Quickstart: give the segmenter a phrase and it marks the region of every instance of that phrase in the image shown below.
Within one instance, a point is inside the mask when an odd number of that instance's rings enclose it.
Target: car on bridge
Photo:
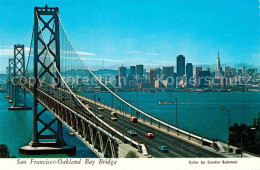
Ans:
[[[103,114],[99,114],[98,117],[100,118],[104,118],[104,115]]]
[[[87,104],[86,107],[90,110],[92,110],[92,107]]]
[[[164,145],[158,147],[159,152],[160,151],[165,152],[169,152],[168,148],[166,147],[168,146],[162,146]]]
[[[111,119],[111,120],[116,121],[118,120],[116,116],[112,116]]]
[[[117,112],[112,111],[111,114],[111,116],[113,116],[117,117]]]
[[[98,107],[99,112],[100,111],[104,111],[104,108],[100,107]]]
[[[154,138],[155,137],[153,133],[152,133],[149,132],[144,135],[149,138]]]
[[[137,117],[131,117],[130,120],[131,122],[135,123],[139,122],[138,121]]]
[[[132,136],[137,136],[137,132],[134,130],[130,130],[126,132],[128,133],[128,134]]]

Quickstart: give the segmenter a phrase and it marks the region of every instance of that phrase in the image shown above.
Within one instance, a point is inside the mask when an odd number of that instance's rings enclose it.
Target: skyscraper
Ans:
[[[185,75],[185,57],[182,55],[178,55],[177,58],[177,63],[176,61],[177,65],[177,76],[180,77],[181,77]]]
[[[144,72],[143,65],[139,64],[141,65],[136,65],[136,73],[139,79],[142,78],[143,78],[144,74]]]
[[[210,71],[208,70],[206,71],[199,71],[199,77],[198,86],[203,88],[204,87],[209,87],[209,83],[210,83],[208,78],[210,77]]]
[[[174,82],[175,84],[174,77],[174,67],[172,66],[166,66],[164,67],[163,68],[163,80],[167,80],[167,86],[165,87],[169,88],[174,87]]]
[[[220,62],[219,52],[218,51],[217,63],[216,68],[215,77],[221,77],[221,73]]]
[[[227,66],[225,68],[225,75],[226,77],[230,77],[230,68],[231,67]]]
[[[130,70],[129,79],[130,80],[134,79],[136,72],[135,66],[130,66]]]
[[[202,67],[196,67],[196,81],[197,83],[196,83],[198,87],[199,83],[198,85],[199,81],[198,83],[199,80],[199,72],[202,71]]]
[[[243,66],[242,73],[244,76],[246,73],[246,68],[247,67]]]
[[[187,63],[186,66],[186,78],[187,78],[186,82],[186,86],[188,87],[192,87],[191,78],[192,76],[193,78],[193,67],[192,63]]]
[[[238,75],[242,75],[242,69],[238,69]]]
[[[150,72],[150,79],[151,87],[154,88],[155,88],[156,72],[155,69],[151,69]]]
[[[160,68],[155,68],[156,75],[156,79],[159,79],[160,78],[162,73],[162,69]]]
[[[202,71],[202,67],[196,67],[196,75],[197,79],[199,76],[199,71]]]
[[[119,66],[118,75],[118,87],[120,88],[122,88],[126,87],[127,84],[126,79],[126,67],[122,67],[124,66],[120,67]]]
[[[230,73],[231,77],[235,77],[237,75],[236,68],[230,68]]]

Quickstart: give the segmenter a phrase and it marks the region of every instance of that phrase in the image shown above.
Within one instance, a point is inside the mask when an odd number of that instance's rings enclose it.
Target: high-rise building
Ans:
[[[174,67],[172,66],[164,66],[163,69],[163,80],[167,80],[167,84],[166,88],[170,88],[174,87],[174,81],[175,83],[174,78]]]
[[[210,84],[209,80],[210,76],[210,71],[208,70],[206,71],[199,71],[198,75],[199,73],[199,77],[198,86],[201,87],[209,87],[209,82]]]
[[[215,74],[215,77],[221,77],[221,71],[220,66],[221,68],[220,63],[219,51],[218,53],[217,62]]]
[[[230,75],[231,77],[235,77],[237,73],[236,70],[236,68],[230,68]]]
[[[138,65],[136,65],[136,73],[139,79],[143,78],[144,76],[144,68],[142,64]]]
[[[122,89],[126,87],[127,85],[127,84],[126,80],[127,82],[126,77],[126,67],[122,67],[124,66],[120,67],[119,66],[118,73],[118,87]]]
[[[193,85],[191,81],[191,79],[193,76],[193,67],[192,63],[187,63],[186,66],[186,78],[187,78],[186,82],[186,86],[188,87],[192,87]]]
[[[150,72],[150,78],[151,88],[155,88],[156,72],[155,69],[151,69]]]
[[[196,77],[199,77],[199,71],[202,71],[202,67],[196,67]]]
[[[242,73],[242,69],[238,69],[238,75],[240,75],[241,77]]]
[[[223,74],[227,77],[230,77],[230,68],[231,67],[227,66],[225,68],[225,73]]]
[[[251,68],[253,69],[248,69],[248,74],[251,76],[257,73],[257,68]]]
[[[129,79],[130,80],[134,79],[136,72],[135,66],[130,66],[130,70]]]
[[[196,78],[196,82],[198,83],[196,83],[198,87],[199,83],[198,85],[199,77],[199,72],[202,71],[202,67],[197,67],[195,68],[195,72],[196,76],[195,74]]]
[[[156,79],[159,79],[161,77],[162,73],[162,69],[160,68],[155,68],[156,75]]]
[[[162,69],[160,68],[155,68],[156,76],[155,88],[163,88],[163,84],[160,80],[160,79],[162,75]]]
[[[246,68],[247,67],[243,66],[242,73],[244,76],[246,73]]]
[[[177,76],[180,77],[181,77],[185,75],[185,57],[182,55],[178,55],[177,58],[177,63],[176,61],[177,65]]]

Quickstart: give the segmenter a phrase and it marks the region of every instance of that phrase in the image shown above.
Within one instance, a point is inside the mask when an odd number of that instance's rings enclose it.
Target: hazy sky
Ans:
[[[21,1],[7,0],[0,0],[0,72],[4,72],[7,65],[7,59],[13,56],[13,44],[24,44],[29,47],[31,37],[33,22],[33,8],[36,6],[45,6],[46,2],[51,7],[59,7],[61,19],[68,34],[77,51],[86,53],[80,53],[89,66],[101,66],[103,59],[105,67],[124,65],[140,64],[149,65],[175,65],[177,55],[182,54],[186,57],[186,62],[191,62],[195,64],[216,64],[217,52],[220,51],[221,63],[247,63],[257,65],[260,61],[260,52],[259,25],[260,21],[258,0],[160,0],[143,0],[139,1],[135,0],[119,0],[115,1],[107,0],[83,0],[85,1],[67,0],[25,0]]]

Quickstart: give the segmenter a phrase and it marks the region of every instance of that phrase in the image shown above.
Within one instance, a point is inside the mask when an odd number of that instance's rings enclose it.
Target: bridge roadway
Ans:
[[[154,157],[163,158],[167,157],[170,158],[179,158],[183,157],[187,158],[196,157],[204,157],[202,158],[211,157],[223,157],[222,155],[215,153],[200,147],[192,143],[183,140],[158,130],[156,128],[147,126],[143,124],[130,122],[129,118],[122,115],[118,113],[118,120],[114,121],[110,119],[111,110],[103,107],[104,111],[98,110],[98,106],[85,100],[83,100],[85,104],[89,104],[92,108],[92,112],[97,115],[102,114],[104,115],[103,121],[104,121],[117,130],[122,133],[126,135],[136,141],[145,141],[148,153]],[[49,88],[46,92],[54,97],[59,94],[58,90]],[[82,114],[86,114],[83,116],[87,116],[87,112],[83,108],[77,107],[73,107],[73,109],[78,111],[78,113]],[[158,150],[158,147],[162,145],[168,146],[169,152],[162,152]],[[144,134],[148,132],[152,132],[156,137],[152,139],[148,139]],[[135,130],[138,135],[136,136],[131,136],[127,134],[127,130]],[[72,99],[68,97],[67,102],[69,103]]]
[[[136,141],[140,141],[141,140],[145,142],[146,144],[147,149],[148,153],[152,155],[154,157],[223,157],[220,155],[202,148],[187,142],[178,138],[162,132],[154,128],[138,123],[134,123],[130,122],[129,118],[120,114],[118,114],[118,120],[116,121],[110,120],[111,116],[110,115],[111,111],[108,109],[104,109],[104,111],[99,111],[97,105],[95,108],[95,104],[94,104],[87,102],[93,109],[94,113],[98,115],[99,114],[103,114],[104,116],[104,121],[122,133],[126,135]],[[169,152],[162,152],[158,150],[158,147],[162,145],[168,146]],[[148,132],[152,132],[155,136],[155,138],[148,139],[144,134]],[[136,131],[138,135],[136,136],[131,136],[126,132],[129,130],[134,130]]]

